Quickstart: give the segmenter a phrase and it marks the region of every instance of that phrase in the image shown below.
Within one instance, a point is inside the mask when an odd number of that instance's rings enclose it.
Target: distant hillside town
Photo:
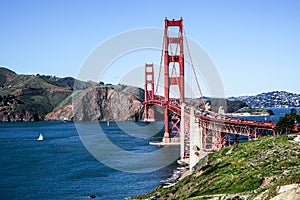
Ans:
[[[253,108],[267,108],[274,107],[279,108],[296,107],[300,107],[300,94],[297,94],[284,91],[275,91],[271,92],[263,93],[257,95],[251,96],[246,96],[232,97],[228,98],[229,100],[238,101],[242,101],[244,102]]]

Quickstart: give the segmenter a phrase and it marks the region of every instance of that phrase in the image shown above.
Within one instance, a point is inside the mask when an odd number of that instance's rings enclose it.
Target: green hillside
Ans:
[[[38,114],[42,116],[43,117],[48,113],[55,109],[61,102],[71,94],[71,91],[54,92],[48,91],[26,91],[26,93],[18,98],[25,104],[19,104],[16,108],[16,109],[23,110],[27,110],[32,114]]]
[[[67,77],[61,78],[54,76],[48,76],[43,75],[39,76],[41,77],[50,83],[51,83],[60,87],[69,88],[69,89],[78,90],[82,90],[94,86],[98,84],[95,82],[89,81],[87,82],[78,80],[72,77]]]
[[[0,96],[0,104],[1,110],[0,114],[9,115],[14,115],[15,112],[21,112],[26,111],[33,116],[37,116],[36,120],[37,119],[43,119],[46,114],[52,111],[66,98],[71,95],[71,91],[58,91],[38,90],[23,90],[19,96],[12,95],[8,95]]]
[[[6,83],[17,75],[16,73],[6,68],[0,67],[0,87],[4,86]]]
[[[48,82],[44,79],[38,76],[32,75],[17,75],[10,81],[5,84],[5,86],[12,86],[15,88],[21,88],[40,89],[51,88],[55,88],[59,86],[52,84]]]
[[[215,195],[222,194],[242,194],[247,195],[250,199],[264,192],[267,200],[277,194],[277,186],[280,186],[295,183],[300,183],[300,150],[299,143],[296,143],[292,140],[297,136],[288,136],[286,135],[274,137],[262,137],[257,140],[249,142],[241,143],[235,146],[224,148],[218,152],[209,154],[206,158],[199,162],[197,169],[193,174],[180,181],[174,186],[167,188],[160,187],[156,190],[147,194],[131,198],[134,199],[144,199],[148,198],[153,199],[209,199]]]
[[[241,101],[231,101],[227,99],[219,98],[213,98],[207,101],[211,106],[211,109],[216,112],[218,112],[219,107],[222,106],[225,110],[226,113],[231,113],[236,111],[244,107],[248,107],[249,106],[245,103]]]
[[[20,112],[22,116],[26,111],[35,120],[41,120],[46,114],[50,112],[54,109],[66,98],[73,92],[66,88],[60,87],[55,84],[49,82],[49,81],[38,75],[19,75],[6,68],[0,68],[0,84],[1,88],[0,93],[0,116],[1,120],[18,120],[17,116]]]

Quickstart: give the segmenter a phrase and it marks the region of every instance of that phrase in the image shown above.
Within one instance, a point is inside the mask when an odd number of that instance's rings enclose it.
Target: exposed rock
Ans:
[[[282,186],[278,188],[278,195],[272,198],[271,200],[296,200],[300,199],[300,184],[292,184],[288,185]]]
[[[124,93],[120,90],[118,91],[112,88],[102,87],[94,87],[85,92],[81,97],[75,100],[72,104],[59,108],[52,112],[46,115],[45,120],[62,120],[85,121],[98,121],[96,120],[105,121],[107,120],[112,121],[126,121],[124,120],[137,121],[143,119],[143,103],[134,96]]]
[[[45,120],[58,120],[71,121],[72,113],[73,104],[69,104],[69,105],[64,106],[57,109],[52,112],[48,113],[45,117]]]
[[[300,184],[289,184],[291,185],[286,185],[277,187],[277,194],[275,197],[271,198],[271,200],[296,200],[300,199]],[[270,190],[267,190],[265,191],[253,199],[256,200],[263,200],[270,199],[269,197],[270,193]]]
[[[119,84],[115,86],[114,85],[114,89],[119,92],[129,95],[131,95],[135,97],[139,100],[143,102],[144,100],[144,90],[140,88],[132,86],[122,85],[123,84]]]
[[[4,122],[8,122],[25,121],[38,121],[42,120],[40,116],[38,115],[31,115],[28,111],[24,110],[18,110],[10,113],[4,112],[0,112],[0,121]]]
[[[298,136],[294,139],[295,142],[300,143],[300,135],[296,135]]]
[[[268,186],[269,186],[269,185],[275,178],[275,176],[270,176],[272,177],[265,177],[263,181],[261,186],[259,186],[263,188]]]
[[[270,194],[269,190],[267,190],[263,192],[254,198],[254,200],[264,200],[269,198],[269,192]]]

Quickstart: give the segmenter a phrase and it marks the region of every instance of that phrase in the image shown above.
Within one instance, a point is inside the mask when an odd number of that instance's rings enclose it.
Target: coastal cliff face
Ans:
[[[39,116],[35,115],[34,116],[27,111],[25,110],[19,110],[14,112],[13,112],[9,114],[6,112],[0,112],[0,121],[2,122],[19,121],[37,121],[41,120]]]
[[[108,121],[127,121],[125,120],[136,121],[143,119],[143,102],[133,95],[129,95],[115,89],[106,87],[99,87],[99,86],[87,90],[83,92],[79,98],[74,98],[71,104],[61,107],[51,112],[45,116],[45,120],[59,120],[82,121]]]
[[[51,76],[18,74],[6,68],[0,67],[0,121],[29,121],[52,120],[85,121],[108,120],[120,121],[129,120],[137,121],[142,119],[143,115],[143,110],[144,92],[141,88],[123,85],[106,85],[102,82],[98,84],[94,82],[85,82],[69,77],[63,78],[59,78]]]

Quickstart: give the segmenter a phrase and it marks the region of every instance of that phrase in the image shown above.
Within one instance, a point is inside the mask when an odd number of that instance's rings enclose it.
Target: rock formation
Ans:
[[[59,120],[82,121],[98,121],[96,120],[105,121],[126,121],[124,120],[136,121],[141,120],[143,116],[143,103],[134,96],[116,90],[112,88],[98,86],[93,88],[89,89],[82,94],[80,98],[76,99],[74,97],[71,104],[61,107],[51,112],[45,116],[45,120]]]

